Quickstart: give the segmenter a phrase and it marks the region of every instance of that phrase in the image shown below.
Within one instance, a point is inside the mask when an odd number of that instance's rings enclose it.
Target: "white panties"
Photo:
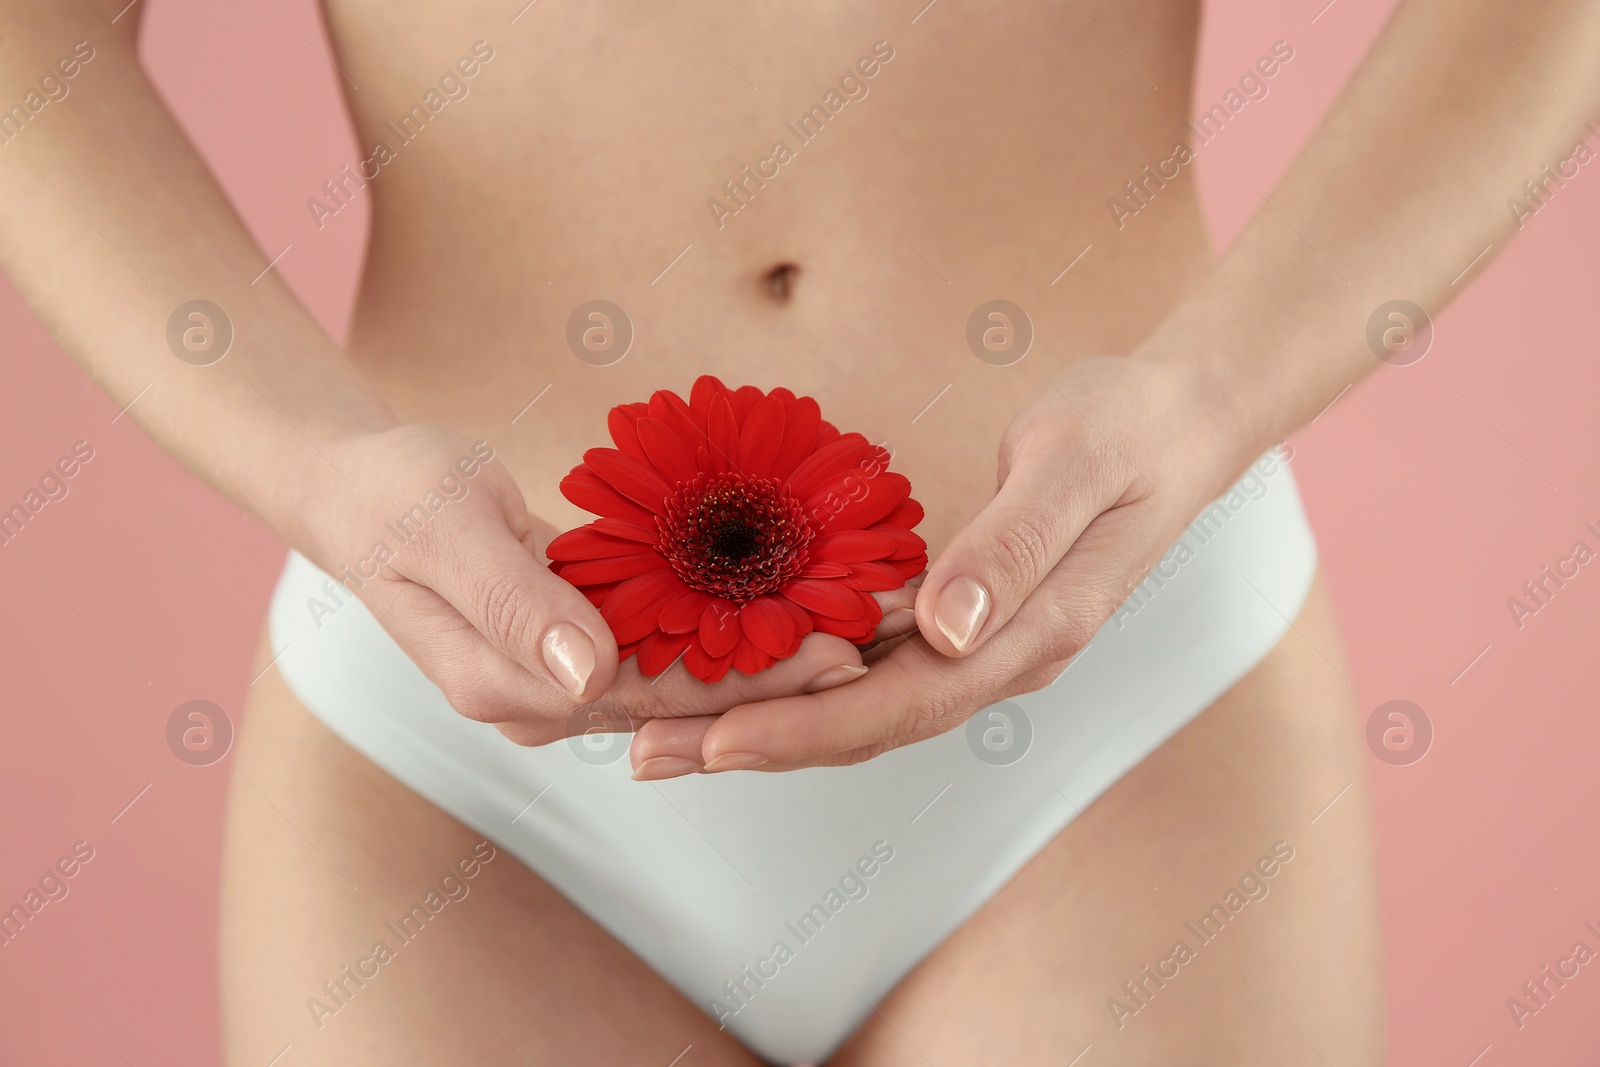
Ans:
[[[1092,642],[1049,687],[984,709],[964,727],[853,767],[688,776],[652,784],[631,781],[627,735],[596,734],[538,748],[519,748],[493,728],[459,716],[360,603],[348,597],[329,614],[328,575],[292,552],[272,600],[269,628],[280,671],[295,695],[336,734],[400,781],[522,861],[766,1060],[790,1064],[825,1059],[897,983],[1097,797],[1241,678],[1276,645],[1299,610],[1314,577],[1316,551],[1291,473],[1280,455],[1272,451],[1201,516]]]

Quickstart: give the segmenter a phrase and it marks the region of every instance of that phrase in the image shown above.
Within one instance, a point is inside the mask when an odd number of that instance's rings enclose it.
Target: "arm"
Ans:
[[[1367,320],[1381,303],[1405,297],[1436,313],[1461,286],[1453,282],[1487,246],[1501,250],[1515,227],[1504,202],[1546,163],[1566,156],[1600,107],[1600,6],[1589,0],[1406,0],[1290,171],[1226,255],[1130,358],[1090,359],[1070,366],[1009,428],[1000,448],[1001,487],[993,501],[931,566],[914,605],[920,634],[873,665],[867,676],[839,690],[739,707],[701,726],[695,739],[706,761],[738,752],[766,757],[765,770],[855,762],[950,729],[989,703],[1048,684],[1085,645],[1204,505],[1222,492],[1264,450],[1310,419],[1378,364],[1366,340]],[[681,727],[670,739],[652,723],[642,730],[635,757],[686,743]]]
[[[0,149],[0,257],[13,283],[64,349],[122,406],[145,391],[128,411],[164,448],[298,546],[313,547],[302,503],[327,492],[340,478],[307,442],[394,426],[398,421],[272,271],[251,285],[266,262],[140,69],[135,52],[132,11],[112,26],[119,4],[4,3],[5,34],[0,37],[0,66],[9,103],[49,71],[68,87],[68,95],[0,133],[9,137]],[[232,321],[236,339],[228,357],[203,369],[184,363],[167,347],[167,319],[178,305],[200,296],[223,307]],[[68,80],[55,64],[77,46],[78,72]]]
[[[483,448],[442,427],[402,423],[358,369],[298,303],[249,236],[138,65],[131,14],[112,25],[123,3],[0,0],[0,86],[30,86],[49,74],[52,101],[0,131],[0,264],[61,345],[155,440],[329,573],[350,583],[375,616],[463,714],[495,724],[516,742],[542,744],[602,723],[614,729],[645,715],[723,710],[732,703],[801,688],[836,665],[860,663],[853,646],[822,634],[778,670],[714,688],[694,681],[680,666],[653,686],[632,663],[619,668],[614,637],[591,602],[541,563],[554,530],[529,514],[510,474]],[[180,305],[200,297],[222,307],[235,334],[226,356],[202,366],[180,359],[168,342],[169,319]],[[372,552],[387,524],[419,504],[447,475],[470,486],[387,562]]]
[[[1345,90],[1271,196],[1205,281],[1148,339],[1137,354],[1144,359],[1185,361],[1200,367],[1249,428],[1236,443],[1233,473],[1317,415],[1335,396],[1379,366],[1365,340],[1368,318],[1379,305],[1396,298],[1410,299],[1435,316],[1511,241],[1519,226],[1505,203],[1584,138],[1600,139],[1600,8],[1587,0],[1558,0],[1529,4],[1506,0],[1408,0],[1401,5]]]

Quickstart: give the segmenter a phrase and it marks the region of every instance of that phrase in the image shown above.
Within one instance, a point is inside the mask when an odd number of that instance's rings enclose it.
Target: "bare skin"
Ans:
[[[328,6],[327,16],[361,144],[372,144],[465,56],[478,58],[469,85],[359,191],[373,202],[372,246],[348,345],[322,335],[265,263],[139,70],[122,4],[7,0],[0,70],[23,85],[81,38],[96,43],[69,102],[46,111],[0,153],[0,256],[13,281],[78,361],[161,443],[323,568],[337,573],[473,439],[492,440],[499,458],[417,549],[364,584],[361,598],[458,710],[527,745],[550,742],[584,706],[638,723],[634,765],[670,758],[680,774],[753,753],[768,771],[861,760],[958,725],[977,708],[1044,683],[1076,653],[1205,500],[1376,364],[1363,338],[1371,309],[1401,293],[1437,312],[1463,266],[1509,235],[1503,197],[1564,152],[1600,104],[1600,15],[1591,3],[1409,0],[1265,208],[1222,258],[1212,256],[1187,170],[1119,229],[1105,204],[1185,136],[1198,7],[1180,0],[866,12],[845,4],[741,13],[713,3],[631,4],[625,12],[542,3],[516,15],[490,3]],[[1358,745],[1327,603],[1319,593],[1257,671],[1109,793],[898,989],[841,1053],[841,1062],[1065,1062],[1093,1041],[1098,1056],[1219,1063],[1380,1062],[1382,1042],[1377,914]],[[585,518],[556,493],[557,480],[602,433],[607,408],[702,374],[815,395],[834,422],[890,443],[924,506],[932,561],[904,640],[884,643],[866,676],[817,694],[811,682],[861,653],[817,634],[782,668],[708,688],[673,670],[654,688],[624,660],[598,612],[539,562],[550,535]],[[240,741],[225,878],[223,976],[230,1058],[270,1060],[323,981],[370,944],[373,930],[475,844],[462,828],[333,740],[268,674]],[[499,861],[458,910],[458,933],[415,950],[294,1054],[340,1062],[450,1061],[479,1041],[485,1057],[523,1055],[667,1063],[685,1044],[735,1062],[749,1057],[525,870]],[[1118,1030],[1104,1002],[1280,838],[1298,851],[1259,910]],[[705,205],[852,68],[869,88],[730,218]],[[237,351],[203,371],[173,359],[164,330],[174,307],[199,293],[223,305],[238,326]],[[964,340],[971,310],[998,295],[1026,308],[1038,335],[1027,358],[1003,369],[978,361]],[[622,304],[638,332],[626,359],[597,368],[566,348],[568,315],[597,295]],[[957,577],[983,584],[992,609],[959,639],[940,624],[937,607]],[[1314,826],[1311,815],[1350,782],[1353,788]],[[888,47],[869,80],[856,63]]]
[[[844,1067],[973,1063],[1064,1064],[1092,1044],[1094,1062],[1291,1065],[1383,1063],[1383,960],[1362,756],[1343,657],[1320,578],[1290,633],[1243,681],[1087,809],[964,926],[909,974],[829,1063]],[[223,878],[223,1006],[230,1064],[262,1063],[290,1043],[297,1064],[500,1062],[667,1063],[692,1044],[684,1063],[754,1065],[747,1050],[537,876],[503,853],[482,869],[469,892],[319,1029],[305,1003],[386,933],[385,928],[483,839],[401,785],[335,738],[271,672],[256,685],[236,749]],[[1295,854],[1215,942],[1204,946],[1187,930],[1280,840]],[[1196,958],[1119,1027],[1107,1000],[1136,1005],[1122,988],[1182,939],[1198,949]]]

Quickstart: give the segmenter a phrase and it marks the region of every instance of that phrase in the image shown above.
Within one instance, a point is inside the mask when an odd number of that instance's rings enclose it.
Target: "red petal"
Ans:
[[[811,455],[817,444],[817,436],[821,423],[820,408],[812,397],[798,397],[786,409],[782,443],[772,464],[772,477],[782,480],[789,478],[802,461]],[[779,390],[774,390],[773,396],[779,395]]]
[[[672,488],[646,463],[631,459],[616,449],[592,448],[584,452],[584,461],[597,475],[627,498],[656,514],[665,514],[665,502]]]
[[[826,420],[821,420],[819,427],[818,436],[813,448],[818,450],[835,441],[841,436],[840,431],[831,423]]]
[[[905,581],[901,574],[890,563],[876,562],[866,562],[852,565],[850,585],[862,592],[888,591],[903,588]]]
[[[917,557],[906,559],[896,559],[888,562],[904,579],[909,580],[920,574],[927,568],[928,559],[925,553]]]
[[[733,661],[733,656],[731,652],[721,657],[711,657],[697,644],[691,643],[684,654],[684,665],[695,677],[708,684],[718,682],[725,676]]]
[[[889,558],[894,559],[904,559],[926,554],[927,545],[923,538],[910,530],[890,525],[887,520],[872,526],[869,532],[889,539],[895,546]]]
[[[680,436],[664,421],[648,417],[638,421],[637,437],[652,467],[669,483],[673,484],[691,479],[697,472],[692,453]]]
[[[769,599],[789,614],[789,618],[794,620],[802,635],[811,632],[811,613],[801,606],[783,595],[778,595]]]
[[[841,578],[846,577],[851,573],[849,564],[826,561],[812,561],[799,573],[798,577],[818,579]]]
[[[909,496],[910,482],[903,475],[881,471],[868,481],[858,472],[847,474],[831,485],[820,490],[802,504],[808,514],[827,532],[864,528],[878,522]],[[866,488],[863,493],[858,486]]]
[[[624,660],[630,656],[635,654],[639,646],[639,642],[635,642],[625,645],[619,645],[619,661]]]
[[[577,506],[595,514],[619,519],[639,525],[654,525],[653,514],[625,498],[594,472],[585,466],[578,466],[559,483],[563,496]]]
[[[740,641],[733,655],[733,666],[743,674],[752,675],[764,670],[772,664],[774,658],[758,648],[746,637]]]
[[[715,397],[724,396],[729,392],[719,379],[711,375],[700,375],[693,384],[688,407],[694,424],[703,432],[708,432],[711,408]]]
[[[714,597],[706,606],[701,617],[699,629],[699,642],[709,656],[720,657],[733,651],[741,634],[738,606],[724,599]]]
[[[701,620],[706,608],[714,598],[702,591],[690,590],[668,604],[663,610],[658,621],[659,628],[668,634],[693,633],[699,629]]]
[[[603,558],[633,554],[640,552],[640,543],[636,540],[626,540],[601,534],[591,525],[567,531],[557,536],[546,548],[546,556],[551,560],[577,560]]]
[[[823,617],[819,617],[815,619],[816,631],[843,638],[854,644],[864,644],[872,639],[877,623],[867,624],[865,619],[849,620],[841,620]]]
[[[758,648],[771,656],[782,657],[794,640],[796,631],[793,618],[772,598],[760,598],[747,603],[740,612],[740,627],[744,636]]]
[[[713,463],[717,471],[726,471],[732,468],[737,461],[738,447],[738,427],[730,401],[724,396],[719,395],[712,399],[707,434]]]
[[[705,441],[704,430],[697,424],[688,407],[681,398],[671,391],[664,390],[653,393],[649,406],[649,415],[667,425],[691,451]]]
[[[908,529],[913,528],[921,522],[925,516],[924,508],[914,499],[908,498],[885,518],[885,522]]]
[[[647,462],[647,458],[638,438],[636,427],[639,418],[638,414],[630,411],[627,406],[620,406],[612,409],[608,414],[608,427],[612,438],[619,450],[630,457],[642,462]]]
[[[649,635],[640,643],[637,654],[639,668],[642,674],[651,677],[658,675],[670,667],[677,658],[684,653],[693,640],[693,634],[666,634],[658,632]]]
[[[593,605],[598,609],[612,590],[616,589],[616,584],[606,584],[608,585],[586,586],[579,589]]]
[[[647,543],[653,545],[657,542],[659,535],[653,524],[642,525],[608,517],[602,517],[588,524],[588,528],[592,529],[599,533],[632,541]]]
[[[788,486],[791,493],[803,501],[809,497],[820,487],[837,479],[872,455],[874,447],[859,434],[853,433],[842,437],[813,453],[802,462],[790,476]]]
[[[685,591],[680,578],[669,568],[662,568],[620,582],[601,605],[601,613],[619,644],[640,640],[655,628],[663,606]]]
[[[875,531],[851,529],[828,533],[813,540],[808,547],[810,559],[817,561],[854,563],[889,558],[897,545],[892,539]]]
[[[745,474],[752,477],[772,477],[774,462],[783,440],[785,417],[782,401],[775,397],[766,397],[755,404],[749,414],[743,417],[739,449],[739,465]]]
[[[786,597],[812,613],[836,619],[859,619],[865,611],[860,596],[838,581],[825,580],[797,579],[788,583],[781,591]]]
[[[650,552],[631,555],[605,558],[583,559],[564,563],[560,576],[574,585],[585,585],[615,582],[639,576],[668,566],[667,561],[659,553]]]
[[[750,385],[744,385],[733,391],[730,395],[730,399],[738,424],[743,427],[750,413],[766,395],[758,388]]]
[[[798,635],[802,638],[814,631],[813,617],[810,612],[783,596],[779,595],[769,598],[792,617]]]

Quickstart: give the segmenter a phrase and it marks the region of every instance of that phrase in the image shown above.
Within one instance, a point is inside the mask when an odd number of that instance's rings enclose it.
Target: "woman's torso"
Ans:
[[[1120,229],[1106,203],[1146,166],[1169,156],[1186,123],[1199,8],[1193,0],[1081,0],[1075,3],[922,2],[723,5],[704,0],[652,0],[591,6],[563,0],[432,3],[328,0],[328,17],[365,161],[350,168],[378,176],[345,197],[371,196],[374,232],[348,348],[404,417],[443,423],[494,442],[536,512],[562,528],[583,518],[556,490],[585,448],[604,443],[607,409],[664,387],[686,392],[697,374],[815,395],[833,423],[889,445],[929,513],[922,531],[936,551],[994,490],[996,448],[1007,422],[1067,362],[1091,354],[1124,354],[1149,331],[1211,254],[1187,170]],[[981,360],[967,344],[968,320],[981,303],[1010,300],[1030,318],[1035,336],[1026,358],[1006,367]],[[623,308],[634,334],[626,357],[568,345],[572,313],[595,298]]]

